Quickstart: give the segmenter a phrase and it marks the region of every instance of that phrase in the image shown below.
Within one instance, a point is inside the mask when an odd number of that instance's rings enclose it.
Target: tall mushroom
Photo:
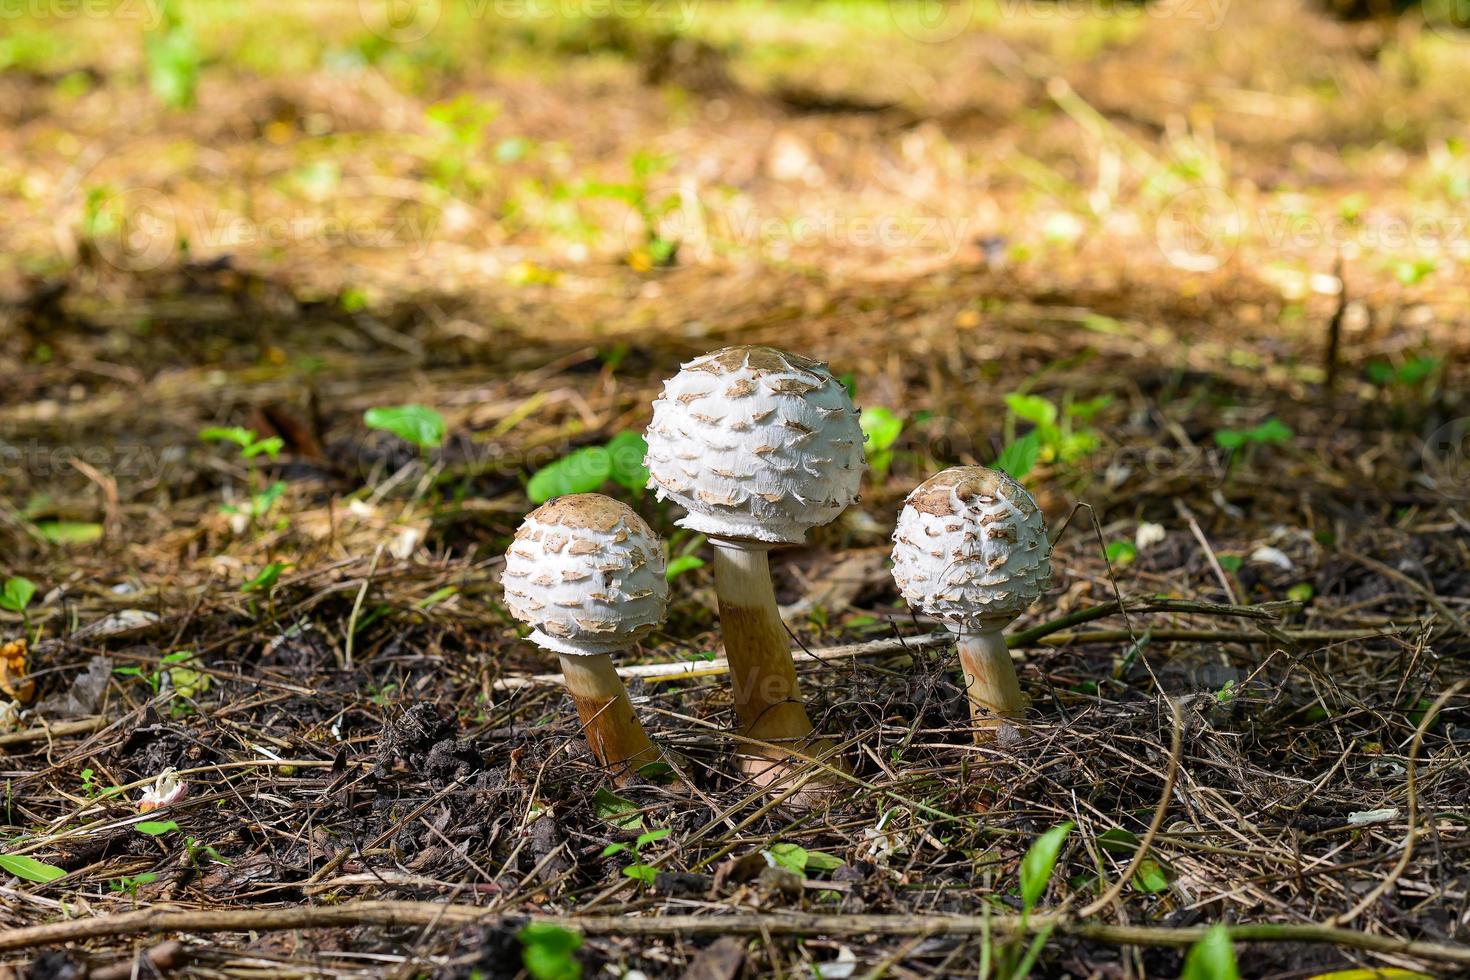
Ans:
[[[951,467],[925,481],[908,496],[894,532],[893,578],[905,599],[958,634],[958,646],[977,742],[988,741],[1004,718],[1021,717],[1029,700],[1023,694],[1001,631],[1041,596],[1051,582],[1050,544],[1043,515],[1032,496],[1008,474],[983,467]]]
[[[687,510],[679,525],[706,534],[713,545],[715,585],[741,734],[766,742],[787,743],[800,752],[825,752],[831,744],[810,739],[813,727],[805,709],[785,627],[779,615],[769,571],[768,551],[774,547],[801,543],[810,528],[831,522],[856,498],[864,468],[863,439],[857,413],[846,390],[820,362],[766,347],[736,346],[710,353],[684,364],[653,405],[653,419],[647,434],[650,487]],[[742,761],[762,782],[770,782],[782,768],[747,756]]]
[[[609,655],[632,646],[664,620],[668,594],[664,555],[659,539],[644,521],[626,505],[601,494],[560,496],[526,516],[505,556],[503,586],[508,607],[516,618],[534,628],[530,641],[559,654],[565,682],[578,711],[590,747],[598,760],[618,777],[661,758],[658,748],[653,746],[639,722]]]

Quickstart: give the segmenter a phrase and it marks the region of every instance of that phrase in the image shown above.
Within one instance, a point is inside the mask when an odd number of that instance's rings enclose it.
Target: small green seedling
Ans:
[[[231,862],[223,857],[215,848],[192,837],[186,837],[184,842],[188,861],[191,867],[197,870],[201,868],[206,861],[221,865],[228,866]]]
[[[108,886],[110,891],[117,894],[126,894],[136,903],[138,891],[141,885],[158,881],[158,874],[151,872],[144,872],[136,875],[124,875],[109,881]]]
[[[200,431],[199,438],[204,442],[232,444],[236,447],[240,456],[247,463],[250,492],[249,502],[244,506],[229,504],[221,505],[221,513],[245,516],[247,525],[253,525],[265,518],[288,489],[283,481],[276,481],[265,487],[261,487],[261,479],[258,467],[260,456],[275,462],[285,444],[280,437],[261,438],[254,429],[237,427],[211,427]]]
[[[1022,903],[1021,926],[1017,938],[1005,944],[1000,951],[1001,974],[1019,980],[1028,976],[1053,930],[1050,924],[1039,930],[1023,953],[1021,945],[1028,919],[1045,892],[1053,876],[1061,854],[1061,850],[1074,826],[1070,821],[1047,831],[1037,838],[1022,859],[1019,874]]]
[[[1368,381],[1377,387],[1384,388],[1395,386],[1410,388],[1417,388],[1434,377],[1440,370],[1443,365],[1443,358],[1429,356],[1420,356],[1398,366],[1384,360],[1377,360],[1368,364],[1364,372]]]
[[[194,650],[183,650],[171,653],[161,658],[155,670],[142,666],[130,666],[114,668],[113,673],[118,676],[141,678],[156,695],[166,686],[177,693],[179,698],[170,711],[175,717],[189,714],[193,709],[187,702],[210,689],[212,685],[212,676],[198,668],[197,655]],[[84,778],[92,770],[84,770]]]
[[[671,829],[653,829],[640,834],[633,844],[615,843],[607,845],[602,852],[603,858],[632,850],[635,856],[635,862],[624,867],[623,874],[647,885],[653,884],[657,874],[657,869],[642,862],[641,851],[646,845],[668,838],[672,833]]]
[[[1023,479],[1038,461],[1070,463],[1094,451],[1100,443],[1099,437],[1087,423],[1111,403],[1111,396],[1104,396],[1082,402],[1071,402],[1070,395],[1060,408],[1053,402],[1043,397],[1022,392],[1013,392],[1005,397],[1008,412],[1005,426],[1006,446],[996,465],[1017,480]],[[1019,439],[1014,436],[1018,420],[1032,423],[1032,430]]]
[[[0,592],[0,609],[20,614],[26,634],[30,634],[30,623],[28,610],[38,590],[36,585],[30,580],[23,577],[13,577],[6,580]]]
[[[1277,445],[1289,443],[1294,436],[1293,431],[1278,419],[1271,417],[1259,425],[1247,430],[1222,429],[1214,432],[1214,440],[1220,448],[1233,451],[1251,448],[1260,445]]]
[[[254,576],[241,585],[241,591],[246,593],[261,592],[269,592],[277,582],[286,567],[285,563],[271,562],[265,566]]]
[[[269,437],[262,440],[254,429],[238,427],[210,427],[200,431],[199,437],[202,441],[229,443],[238,447],[241,458],[248,460],[264,455],[273,461],[277,459],[284,444],[280,437]]]

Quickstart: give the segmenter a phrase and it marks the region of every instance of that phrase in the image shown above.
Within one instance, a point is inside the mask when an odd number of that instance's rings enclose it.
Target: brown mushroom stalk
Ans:
[[[769,570],[768,545],[713,539],[715,584],[736,712],[744,735],[764,741],[775,742],[805,739],[814,728],[806,712],[790,647],[790,638],[778,611]]]
[[[987,741],[1003,723],[1002,719],[1016,719],[1024,716],[1030,700],[1023,692],[1002,631],[1003,626],[995,626],[981,631],[959,633],[957,648],[977,741]]]
[[[637,716],[609,655],[575,655],[561,654],[560,660],[566,687],[576,707],[583,731],[594,756],[610,771],[636,770],[648,764],[662,761],[661,753],[651,742]]]

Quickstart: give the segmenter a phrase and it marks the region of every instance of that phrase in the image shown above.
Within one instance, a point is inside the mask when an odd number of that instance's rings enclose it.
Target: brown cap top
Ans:
[[[584,493],[558,497],[544,504],[528,515],[543,524],[578,529],[588,529],[610,534],[620,522],[626,522],[630,528],[651,538],[656,536],[644,520],[626,504],[604,495],[595,493]]]
[[[906,499],[907,506],[923,513],[942,517],[956,514],[956,503],[963,505],[973,502],[990,503],[1003,498],[1018,507],[1024,515],[1029,517],[1037,509],[1033,498],[1022,486],[1004,472],[980,466],[960,466],[947,469],[921,483]]]
[[[757,373],[780,372],[795,370],[811,372],[826,370],[822,362],[766,346],[754,345],[742,345],[724,348],[703,356],[694,363],[691,369],[720,375],[737,372],[747,368]]]

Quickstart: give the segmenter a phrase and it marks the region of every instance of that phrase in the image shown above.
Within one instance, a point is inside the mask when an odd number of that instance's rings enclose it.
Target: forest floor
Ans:
[[[207,4],[28,4],[0,23],[0,582],[10,583],[0,616],[0,777],[0,976],[396,976],[649,976],[1009,976],[1018,972],[1021,856],[1050,827],[1073,825],[1028,932],[1048,928],[1034,976],[1175,977],[1204,925],[1231,924],[1242,977],[1306,977],[1359,967],[1450,974],[1470,961],[1470,676],[1470,277],[1470,36],[1420,18],[1341,23],[1294,3],[1247,0],[1126,6],[986,0],[954,4],[693,2],[409,4]],[[608,784],[589,756],[551,658],[527,643],[499,600],[500,554],[527,510],[527,478],[572,452],[645,427],[659,384],[691,356],[731,343],[767,343],[826,360],[885,431],[860,503],[773,562],[790,629],[808,651],[887,640],[801,667],[817,726],[846,742],[852,790],[811,811],[776,805],[738,777],[710,569],[682,561],[668,623],[624,662],[704,667],[628,683],[648,728],[687,757],[694,793]],[[1017,737],[976,747],[953,655],[897,597],[884,561],[901,498],[929,473],[1030,440],[1029,485],[1059,536],[1054,589],[1016,626],[1018,669],[1033,706]],[[366,410],[412,403],[441,412],[448,438],[423,451],[363,424]],[[687,557],[705,553],[669,507],[609,482]],[[187,785],[182,801],[142,817],[139,796],[169,768]],[[209,427],[240,427],[283,448],[246,459]],[[538,916],[564,916],[569,934],[520,930]],[[147,908],[178,918],[100,919]]]

